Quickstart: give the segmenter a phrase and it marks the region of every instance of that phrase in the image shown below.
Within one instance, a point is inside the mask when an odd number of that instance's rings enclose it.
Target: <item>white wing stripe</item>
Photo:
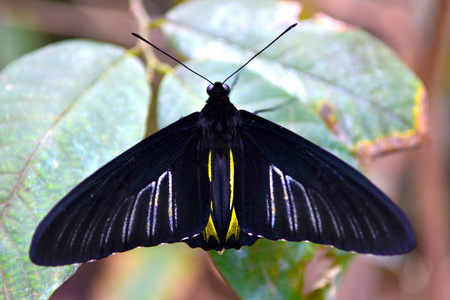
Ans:
[[[174,215],[173,200],[172,181],[172,172],[170,171],[168,171],[169,198],[168,201],[168,214],[169,226],[172,233],[174,232]]]
[[[294,230],[293,221],[292,217],[293,213],[290,201],[286,184],[286,180],[285,180],[283,172],[275,166],[271,165],[270,167],[277,173],[280,178],[281,183],[283,191],[283,200],[284,198],[286,208],[287,214],[286,213],[288,219],[290,230],[292,231]]]
[[[157,213],[159,202],[160,189],[162,181],[166,176],[167,176],[168,172],[167,170],[166,172],[162,173],[157,182],[156,191],[154,199],[153,208],[153,213],[152,220],[153,218],[152,231],[152,235],[154,235],[156,230],[157,214]]]
[[[269,181],[270,195],[269,193],[270,199],[270,207],[271,208],[267,209],[268,213],[268,217],[270,214],[270,223],[268,218],[268,221],[272,227],[273,229],[275,225],[275,215],[276,211],[274,194],[273,179],[273,165],[270,165],[269,168]]]
[[[309,214],[308,214],[311,218],[311,222],[313,227],[314,227],[315,232],[320,232],[318,231],[319,229],[318,220],[316,219],[316,215],[315,208],[314,210],[308,194],[305,189],[303,185],[302,185],[296,181],[294,181],[300,189],[303,194],[304,198],[308,208]]]
[[[148,204],[149,202],[148,209],[146,226],[146,230],[147,238],[150,238],[151,234],[151,225],[152,227],[151,215],[153,203],[152,202],[154,198],[156,182],[152,182],[148,185],[142,190],[138,194],[136,203],[138,202],[140,198],[144,196],[144,191],[145,193],[148,189],[152,189],[151,190],[148,196]]]
[[[297,209],[295,203],[295,199],[293,198],[293,194],[291,184],[300,184],[291,177],[287,175],[285,177],[287,181],[288,184],[287,184],[289,195],[289,200],[291,204],[292,208],[293,223],[294,231],[297,232],[298,232],[299,229],[298,224],[298,220]]]

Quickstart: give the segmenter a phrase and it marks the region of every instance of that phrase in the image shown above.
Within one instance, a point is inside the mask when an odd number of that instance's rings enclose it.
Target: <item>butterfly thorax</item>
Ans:
[[[209,97],[204,108],[202,109],[200,123],[205,141],[206,146],[211,150],[224,153],[232,146],[235,139],[237,120],[237,110],[228,97],[230,90],[228,86],[217,81],[214,85],[210,85],[207,90]]]

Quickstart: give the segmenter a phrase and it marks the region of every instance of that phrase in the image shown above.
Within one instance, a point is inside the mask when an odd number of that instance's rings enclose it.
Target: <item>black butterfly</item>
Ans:
[[[416,245],[414,232],[402,211],[360,173],[330,153],[285,128],[244,110],[237,110],[228,97],[230,90],[225,82],[208,85],[207,92],[209,97],[204,108],[181,119],[147,138],[113,160],[78,185],[55,206],[37,227],[31,243],[30,258],[35,264],[51,266],[84,262],[105,257],[115,252],[127,251],[139,246],[153,246],[163,243],[186,242],[189,246],[220,251],[252,244],[260,237],[274,240],[305,241],[331,245],[344,250],[384,255],[402,254],[411,251]]]

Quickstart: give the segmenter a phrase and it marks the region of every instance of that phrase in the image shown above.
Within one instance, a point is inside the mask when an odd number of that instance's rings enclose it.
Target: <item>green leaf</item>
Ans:
[[[243,69],[238,76],[227,81],[232,87],[230,98],[237,108],[252,111],[270,108],[274,109],[261,115],[290,129],[332,152],[352,165],[357,166],[356,154],[368,158],[417,145],[425,134],[426,124],[423,114],[425,98],[422,84],[388,47],[364,31],[333,21],[315,18],[303,21]],[[266,0],[227,1],[203,1],[184,2],[168,12],[163,28],[164,35],[178,54],[189,59],[185,64],[211,80],[221,82],[298,19],[299,9],[296,4]],[[267,299],[300,298],[323,299],[330,289],[339,283],[353,254],[330,249],[327,256],[334,261],[330,267],[331,276],[318,281],[319,285],[306,295],[303,289],[303,278],[306,268],[317,248],[307,243],[286,243],[261,240],[253,247],[225,251],[224,255],[212,254],[215,264],[229,284],[244,298]],[[205,103],[207,82],[179,66],[163,78],[158,95],[158,124],[162,127],[194,111],[200,110]]]
[[[248,251],[234,250],[227,250],[221,255],[216,252],[210,252],[214,262],[218,267],[222,274],[229,274],[232,276],[225,276],[229,284],[234,287],[240,296],[244,299],[302,299],[304,280],[304,270],[308,261],[312,259],[314,252],[313,244],[309,243],[298,243],[274,242],[267,240],[259,240],[255,245],[249,248]],[[233,260],[233,264],[229,263]]]
[[[396,54],[378,40],[364,31],[321,19],[303,21],[239,73],[238,87],[249,72],[256,72],[273,85],[285,90],[292,98],[306,106],[324,122],[350,151],[369,157],[409,147],[420,142],[426,130],[426,125],[422,117],[424,104],[423,84],[399,59]],[[211,71],[202,75],[214,80],[223,81],[230,73],[221,78],[214,70],[217,63],[231,62],[241,65],[270,42],[274,38],[296,20],[300,9],[291,3],[272,1],[228,1],[203,1],[187,2],[171,10],[163,27],[164,34],[176,51],[185,57],[203,61]],[[301,128],[287,126],[308,138],[316,136]],[[185,107],[189,107],[191,95],[178,99]],[[232,101],[239,108],[241,99],[233,95]],[[285,113],[280,113],[280,117],[275,117],[271,120],[283,120]],[[206,96],[203,91],[201,96],[204,100]]]
[[[235,288],[239,295],[244,299],[308,299],[319,292],[327,292],[334,285],[334,281],[341,279],[342,271],[352,259],[353,254],[345,251],[338,251],[326,246],[318,247],[311,243],[306,242],[300,243],[278,242],[261,239],[256,242],[254,246],[239,250],[228,250],[221,254],[211,251],[211,255],[215,264],[231,286]],[[317,286],[305,297],[304,292],[304,285],[305,277],[309,275],[306,269],[308,263],[312,260],[314,255],[321,255],[322,259],[328,262],[330,272],[325,272],[317,281],[322,283]]]
[[[0,74],[0,133],[0,195],[0,264],[2,295],[10,299],[44,299],[68,277],[75,271],[76,267],[48,268],[33,265],[28,258],[29,242],[38,223],[55,203],[80,181],[108,161],[140,140],[144,134],[148,108],[149,90],[143,66],[138,59],[128,54],[125,49],[113,45],[90,41],[74,40],[53,44],[31,53],[8,65]]]

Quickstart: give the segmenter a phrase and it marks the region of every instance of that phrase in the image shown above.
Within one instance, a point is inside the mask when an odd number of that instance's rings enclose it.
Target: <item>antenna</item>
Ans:
[[[215,84],[214,83],[202,75],[195,71],[190,68],[179,60],[173,56],[164,51],[153,44],[138,34],[134,33],[132,33],[132,35],[140,39],[167,56],[183,66],[190,71],[195,74],[207,81],[211,84]],[[243,65],[235,71],[222,82],[223,85],[228,79],[229,79],[241,70],[260,54],[268,48],[280,38],[289,31],[297,25],[297,23],[294,23],[278,36],[270,43],[251,58]]]
[[[132,33],[132,35],[138,38],[147,43],[154,48],[167,56],[183,66],[190,71],[209,82],[211,84],[213,84],[214,83],[202,75],[197,72],[193,70],[176,58],[159,48],[141,36],[135,33]]]
[[[295,23],[290,26],[283,32],[270,43],[265,47],[257,53],[251,58],[243,65],[234,72],[223,81],[222,83],[223,85],[226,81],[237,73],[253,60],[255,58],[269,47],[274,43],[286,33],[296,26],[297,26],[297,23]]]

